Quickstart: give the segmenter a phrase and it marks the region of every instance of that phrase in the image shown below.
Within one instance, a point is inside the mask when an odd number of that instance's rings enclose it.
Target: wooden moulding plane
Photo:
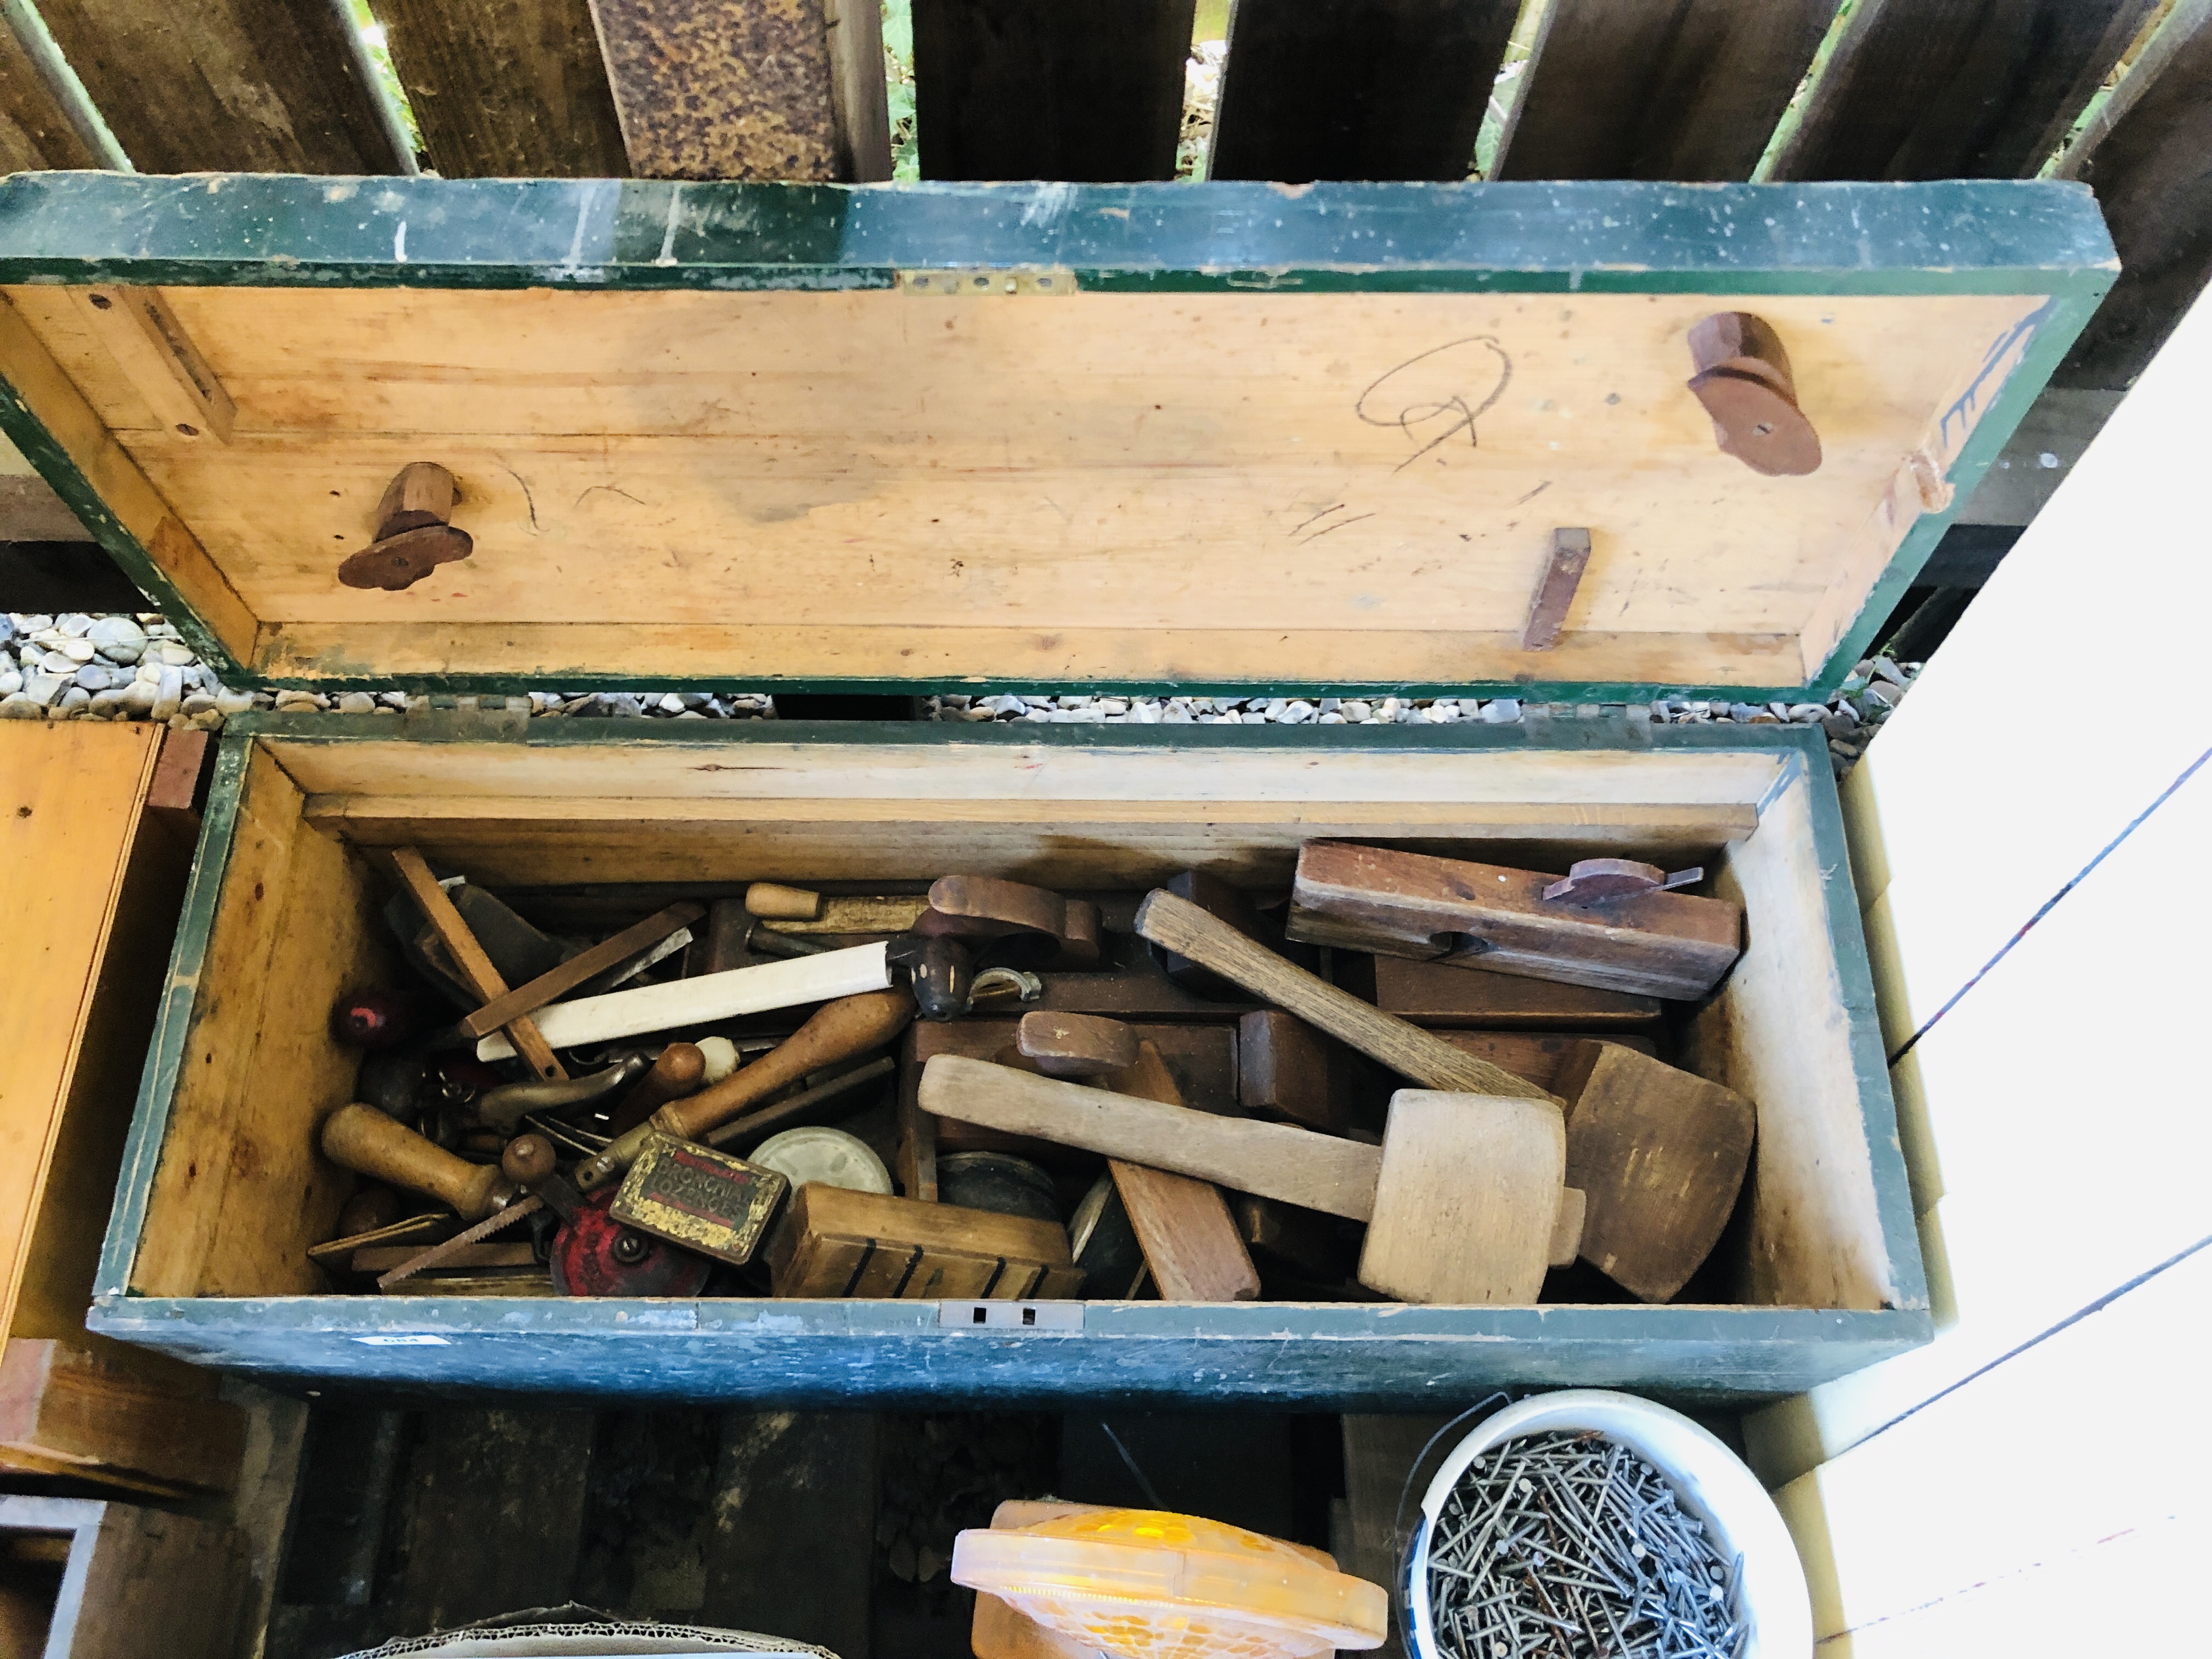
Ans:
[[[1344,842],[1310,842],[1302,848],[1297,867],[1288,931],[1293,939],[1424,961],[1476,962],[1485,969],[1624,993],[1692,1000],[1711,990],[1741,952],[1742,909],[1735,902],[1668,890],[1683,878],[1625,860],[1602,860],[1576,866],[1568,878]]]

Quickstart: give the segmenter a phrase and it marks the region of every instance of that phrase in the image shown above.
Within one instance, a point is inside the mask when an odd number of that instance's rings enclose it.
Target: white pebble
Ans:
[[[373,713],[377,706],[375,698],[372,694],[360,690],[343,694],[336,705],[339,713],[352,714],[365,714]],[[185,713],[196,712],[187,708]]]

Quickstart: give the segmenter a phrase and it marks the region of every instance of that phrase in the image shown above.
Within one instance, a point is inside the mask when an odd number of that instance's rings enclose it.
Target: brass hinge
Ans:
[[[917,270],[902,270],[899,276],[900,288],[908,293],[946,297],[1003,295],[1033,295],[1048,297],[1073,295],[1079,290],[1074,270],[1063,267],[1022,267],[1018,268]]]

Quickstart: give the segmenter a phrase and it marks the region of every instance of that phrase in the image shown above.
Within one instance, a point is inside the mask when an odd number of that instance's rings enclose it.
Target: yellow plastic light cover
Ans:
[[[1151,1510],[1107,1510],[1064,1516],[1018,1529],[970,1530],[957,1534],[951,1568],[954,1583],[995,1595],[1054,1631],[1128,1659],[1313,1659],[1334,1650],[1380,1646],[1387,1632],[1389,1595],[1380,1586],[1318,1566],[1310,1555],[1261,1534],[1197,1517]]]

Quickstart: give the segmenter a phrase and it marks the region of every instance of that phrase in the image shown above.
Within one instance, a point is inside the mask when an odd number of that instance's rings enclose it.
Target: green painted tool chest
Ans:
[[[1652,725],[1638,706],[1669,691],[1801,700],[1840,682],[2115,274],[2087,192],[2062,185],[798,186],[41,174],[0,182],[0,423],[232,684],[488,692],[525,688],[1418,690],[1522,696],[1528,719],[1475,728],[585,723],[486,714],[241,718],[228,731],[99,1280],[94,1328],[210,1363],[288,1378],[796,1401],[1210,1400],[1407,1408],[1498,1382],[1584,1382],[1736,1397],[1796,1391],[1927,1340],[1930,1318],[1832,784],[1817,730]],[[1303,840],[1327,835],[1548,868],[1597,852],[1706,867],[1747,909],[1747,952],[1685,1029],[1680,1060],[1757,1103],[1759,1145],[1729,1261],[1733,1299],[1708,1305],[994,1304],[727,1299],[663,1301],[334,1296],[303,1251],[328,1236],[350,1180],[314,1152],[314,1125],[349,1097],[356,1058],[327,1034],[331,1000],[387,970],[380,854],[401,844],[497,885],[923,878],[955,868],[1073,888],[1139,890],[1186,867],[1279,887]],[[1780,337],[1821,462],[1809,475],[1766,477],[1724,451],[1695,396],[1689,331],[1722,312],[1752,312]],[[416,460],[450,469],[472,552],[399,592],[340,583],[393,473]],[[1559,528],[1587,529],[1592,553],[1553,640],[1529,625]]]

